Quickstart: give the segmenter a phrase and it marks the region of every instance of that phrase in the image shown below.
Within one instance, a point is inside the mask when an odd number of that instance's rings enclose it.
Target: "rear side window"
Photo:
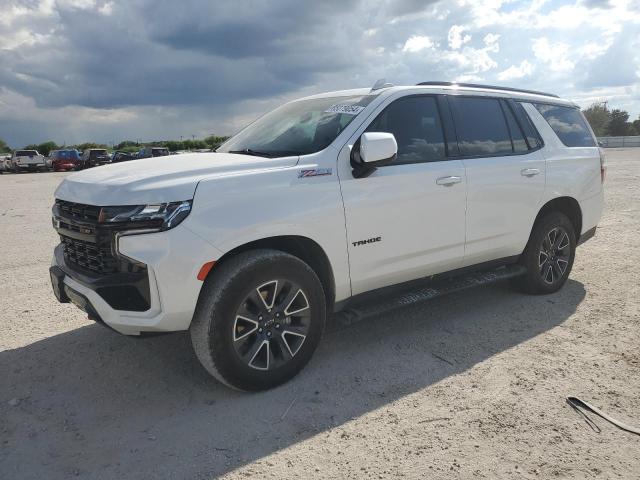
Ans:
[[[90,153],[90,158],[93,158],[101,156],[105,156],[107,155],[107,151],[105,150],[91,150]]]
[[[528,146],[521,128],[518,124],[512,111],[511,108],[507,102],[501,102],[510,132],[513,145],[513,151],[516,153],[523,153],[528,151]]]
[[[541,114],[565,146],[570,147],[594,147],[596,145],[590,130],[580,111],[576,108],[553,105],[541,104],[534,104],[535,107]]]
[[[425,162],[444,160],[445,156],[445,148],[444,137],[437,104],[435,98],[430,96],[414,96],[399,99],[390,104],[367,128],[367,132],[385,132],[394,134],[398,147],[397,159],[392,165]]]
[[[455,96],[451,97],[460,153],[463,156],[496,156],[513,153],[513,147],[508,127],[499,100],[491,98]]]
[[[514,112],[519,121],[520,124],[524,130],[525,135],[530,149],[534,149],[540,147],[542,143],[541,139],[529,116],[526,112],[521,102],[512,102],[511,104],[514,108]]]
[[[164,156],[169,155],[169,153],[168,149],[160,148],[156,148],[152,149],[152,156]]]

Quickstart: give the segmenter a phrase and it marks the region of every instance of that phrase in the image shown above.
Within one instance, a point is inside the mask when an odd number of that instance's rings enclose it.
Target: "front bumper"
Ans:
[[[53,163],[52,168],[57,171],[68,170],[72,170],[76,168],[77,168],[77,164],[68,162],[70,163]]]
[[[46,165],[42,163],[15,163],[16,167],[20,169],[25,169],[32,170],[46,168]]]
[[[220,258],[221,252],[182,225],[172,230],[157,233],[121,236],[118,243],[118,250],[120,254],[146,265],[146,280],[135,276],[125,277],[120,274],[92,276],[81,273],[66,262],[60,246],[55,249],[51,271],[54,291],[58,289],[56,296],[61,302],[71,301],[87,313],[91,319],[101,322],[120,333],[128,335],[139,335],[144,332],[168,332],[188,329],[195,309],[202,284],[196,277],[203,264]],[[140,311],[139,304],[131,303],[132,307],[126,308],[133,297],[114,299],[105,294],[105,288],[116,285],[120,288],[131,287],[128,292],[143,290],[144,281],[148,282],[148,309]]]

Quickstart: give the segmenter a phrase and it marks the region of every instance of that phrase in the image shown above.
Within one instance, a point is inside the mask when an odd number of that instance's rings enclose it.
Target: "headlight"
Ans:
[[[103,207],[100,212],[99,217],[99,223],[113,226],[120,225],[132,229],[143,229],[153,231],[161,231],[173,228],[179,224],[187,217],[190,212],[192,204],[191,200],[187,201],[182,201],[166,203],[131,206],[125,206]]]

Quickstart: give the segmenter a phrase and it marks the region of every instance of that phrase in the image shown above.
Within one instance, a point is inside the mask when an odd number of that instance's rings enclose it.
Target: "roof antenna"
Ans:
[[[370,93],[377,90],[395,86],[391,83],[387,83],[385,77],[381,79],[377,80],[373,86],[370,91]]]

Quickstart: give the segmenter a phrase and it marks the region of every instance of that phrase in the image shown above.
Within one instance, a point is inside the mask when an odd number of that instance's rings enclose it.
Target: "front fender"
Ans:
[[[327,175],[302,177],[299,172],[319,167],[307,164],[278,169],[258,170],[235,175],[204,179],[198,184],[191,213],[184,222],[185,226],[224,253],[251,242],[271,237],[292,235],[306,237],[316,242],[325,251],[333,270],[336,289],[336,301],[347,298],[351,295],[348,264],[344,211],[338,178],[333,170]]]

